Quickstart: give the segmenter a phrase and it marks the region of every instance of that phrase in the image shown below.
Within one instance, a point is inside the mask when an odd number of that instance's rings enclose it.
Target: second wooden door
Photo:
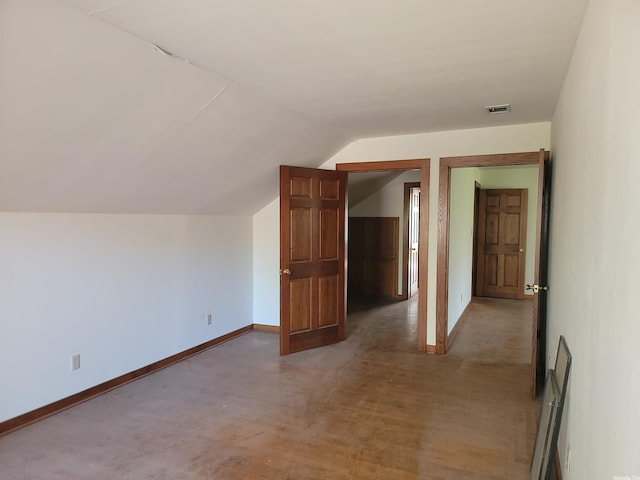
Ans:
[[[477,295],[490,297],[524,299],[524,282],[527,212],[527,189],[497,189],[495,190],[481,190],[478,220],[478,234],[476,279]]]

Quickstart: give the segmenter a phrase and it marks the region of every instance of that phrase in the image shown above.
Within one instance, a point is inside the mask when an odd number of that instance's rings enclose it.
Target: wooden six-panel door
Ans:
[[[345,340],[345,211],[347,174],[343,172],[294,167],[280,166],[280,226],[281,230],[280,275],[281,284],[280,353],[284,355]]]
[[[549,153],[541,148],[538,163],[539,168],[538,187],[537,221],[536,230],[536,249],[534,273],[534,285],[527,286],[534,293],[533,306],[532,351],[531,372],[532,381],[531,388],[532,397],[535,398],[541,394],[544,386],[546,367],[546,341],[547,335],[546,320],[548,281],[549,233],[551,193],[551,169]]]
[[[480,193],[479,211],[476,280],[477,295],[490,297],[524,299],[524,278],[527,216],[527,189],[506,189],[486,190],[482,189]]]

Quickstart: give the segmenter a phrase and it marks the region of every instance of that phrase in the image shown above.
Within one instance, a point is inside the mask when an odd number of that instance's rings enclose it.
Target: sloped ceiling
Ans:
[[[278,164],[317,166],[354,138],[550,120],[587,0],[541,0],[533,2],[506,0],[324,0],[0,0],[0,211],[229,214],[252,213],[277,195]],[[511,102],[511,115],[487,116],[482,106]]]

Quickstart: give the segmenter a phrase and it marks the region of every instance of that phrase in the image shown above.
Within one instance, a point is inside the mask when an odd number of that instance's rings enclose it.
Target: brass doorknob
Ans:
[[[291,275],[291,273],[290,269],[287,268],[283,270],[280,270],[280,274],[283,275],[283,274],[286,275]]]

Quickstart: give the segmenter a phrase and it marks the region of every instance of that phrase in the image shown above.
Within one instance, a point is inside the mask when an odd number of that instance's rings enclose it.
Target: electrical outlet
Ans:
[[[207,313],[206,319],[207,321],[207,325],[211,325],[212,323],[212,314],[210,313],[208,315]]]
[[[71,369],[72,371],[80,369],[80,354],[76,354],[71,357]]]

